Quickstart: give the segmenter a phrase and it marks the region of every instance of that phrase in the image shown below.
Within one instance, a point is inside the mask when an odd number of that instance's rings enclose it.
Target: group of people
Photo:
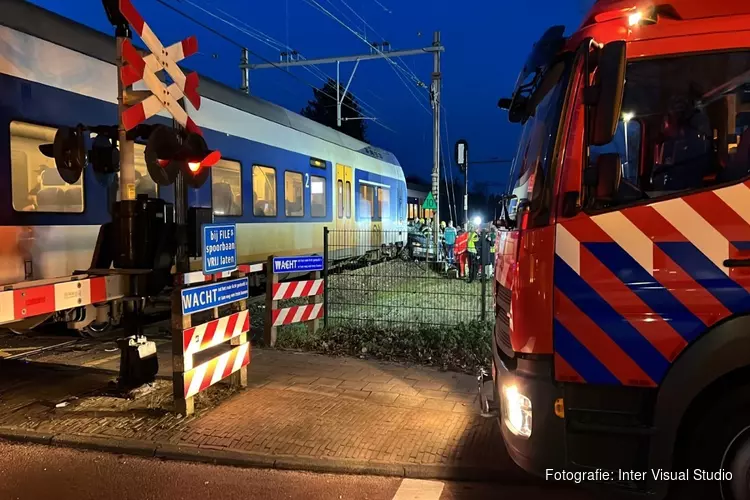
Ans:
[[[496,227],[490,223],[485,226],[469,223],[466,228],[461,226],[455,227],[452,220],[446,224],[443,220],[439,226],[439,234],[440,248],[449,266],[457,269],[460,277],[466,276],[468,266],[468,283],[472,282],[482,273],[491,274],[495,255]],[[433,236],[433,220],[429,219],[414,219],[409,221],[409,226],[411,230],[420,232],[430,240]]]

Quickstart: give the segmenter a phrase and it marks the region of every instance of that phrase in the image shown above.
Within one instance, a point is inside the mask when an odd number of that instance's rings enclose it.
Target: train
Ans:
[[[116,123],[115,39],[22,1],[11,1],[9,12],[0,22],[0,38],[4,46],[0,58],[0,129],[8,130],[0,137],[0,176],[8,181],[0,183],[0,217],[3,270],[0,284],[66,275],[89,266],[100,224],[110,221],[111,203],[118,198],[117,174],[105,179],[88,168],[78,182],[68,186],[57,173],[53,159],[43,156],[37,147],[53,141],[57,127],[85,123]],[[201,126],[208,145],[221,151],[223,159],[211,169],[211,181],[189,193],[190,206],[212,207],[216,222],[237,223],[239,262],[256,262],[271,254],[288,255],[321,253],[323,229],[364,231],[393,233],[406,229],[406,184],[402,168],[393,153],[366,144],[278,106],[201,77],[202,107],[197,111],[188,106],[188,113]],[[149,177],[143,156],[145,145],[136,143],[136,192],[173,202],[173,190],[160,187]],[[153,122],[171,123],[162,116]]]
[[[112,125],[117,123],[116,39],[22,0],[4,0],[0,32],[0,180],[0,286],[67,276],[90,268],[100,226],[111,221],[112,204],[119,199],[118,174],[99,174],[89,167],[75,184],[65,184],[55,166],[55,160],[42,154],[38,146],[52,143],[59,126],[75,127],[78,123]],[[239,263],[261,262],[269,256],[322,254],[324,228],[343,233],[357,233],[358,241],[347,249],[347,257],[377,246],[404,246],[407,240],[407,189],[403,170],[394,154],[350,137],[279,106],[244,93],[201,75],[199,90],[203,101],[198,111],[186,103],[187,112],[200,127],[210,148],[221,152],[223,159],[211,168],[210,179],[201,188],[189,190],[188,205],[212,209],[215,222],[236,223]],[[145,144],[135,144],[136,193],[174,203],[174,188],[158,186],[148,173],[144,157]],[[167,114],[160,113],[148,123],[173,125]],[[195,259],[190,268],[200,269],[200,259]]]

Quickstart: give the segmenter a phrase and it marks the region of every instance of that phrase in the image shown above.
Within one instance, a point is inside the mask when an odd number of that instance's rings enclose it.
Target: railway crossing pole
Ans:
[[[432,84],[430,93],[433,110],[433,159],[432,182],[432,191],[436,206],[435,215],[433,222],[433,236],[436,253],[436,260],[438,260],[440,217],[439,177],[440,173],[440,116],[441,94],[441,52],[436,50],[433,54],[434,62],[434,69],[432,75]],[[440,31],[435,31],[433,37],[433,47],[441,47],[440,36]]]

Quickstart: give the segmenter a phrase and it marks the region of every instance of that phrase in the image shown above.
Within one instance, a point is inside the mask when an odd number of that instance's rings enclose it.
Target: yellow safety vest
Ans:
[[[468,252],[473,253],[477,253],[476,246],[476,242],[478,241],[479,237],[477,233],[472,233],[469,238],[468,240],[467,247]]]

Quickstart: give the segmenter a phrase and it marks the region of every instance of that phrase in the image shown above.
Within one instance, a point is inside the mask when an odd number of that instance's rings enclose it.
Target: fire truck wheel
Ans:
[[[700,407],[704,409],[698,418],[690,419],[693,423],[682,436],[683,444],[678,446],[674,471],[688,471],[689,481],[674,481],[670,490],[670,498],[685,500],[702,500],[712,498],[727,500],[750,500],[750,384],[726,392],[718,399],[701,402]]]

